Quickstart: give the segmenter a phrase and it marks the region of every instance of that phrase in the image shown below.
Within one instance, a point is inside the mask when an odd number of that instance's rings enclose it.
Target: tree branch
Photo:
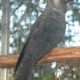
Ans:
[[[76,60],[80,59],[80,47],[74,47],[72,48],[58,48],[54,49],[51,51],[40,60],[37,64],[42,64],[51,63],[55,61],[62,62],[63,62],[67,60]],[[18,59],[19,55],[1,55],[0,58],[0,68],[8,68],[15,67]]]

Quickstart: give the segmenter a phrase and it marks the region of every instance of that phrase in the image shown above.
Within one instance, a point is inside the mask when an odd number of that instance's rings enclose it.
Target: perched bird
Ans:
[[[67,10],[67,2],[72,1],[70,0],[47,0],[47,4],[45,9],[42,14],[41,14],[37,20],[33,25],[31,29],[30,34],[27,41],[22,50],[16,66],[15,73],[16,71],[15,76],[15,80],[28,80],[32,69],[37,62],[52,49],[58,44],[56,43],[59,43],[63,36],[65,31],[66,26],[65,25],[65,14]]]

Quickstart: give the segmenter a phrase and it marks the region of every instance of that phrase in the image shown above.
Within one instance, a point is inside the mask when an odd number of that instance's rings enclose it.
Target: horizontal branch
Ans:
[[[51,63],[55,61],[59,61],[72,60],[76,60],[80,59],[80,47],[75,47],[71,48],[58,48],[54,49],[51,51],[40,60],[37,64],[40,64]],[[15,67],[18,59],[19,55],[0,55],[0,68],[8,68]]]

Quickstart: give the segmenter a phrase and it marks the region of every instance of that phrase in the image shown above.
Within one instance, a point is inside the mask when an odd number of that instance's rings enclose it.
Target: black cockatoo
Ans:
[[[69,1],[73,1],[71,0],[47,0],[47,4],[45,9],[42,14],[41,14],[37,20],[33,25],[31,29],[30,34],[27,41],[22,50],[16,66],[15,73],[15,80],[28,80],[32,69],[37,62],[45,55],[49,52],[59,43],[63,36],[65,31],[66,26],[65,23],[65,14],[67,10],[67,4]]]

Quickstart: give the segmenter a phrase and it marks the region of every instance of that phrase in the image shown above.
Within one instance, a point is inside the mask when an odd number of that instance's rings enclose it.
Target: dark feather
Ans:
[[[36,63],[38,61],[53,48],[57,45],[58,41],[59,43],[60,41],[61,40],[63,35],[64,35],[65,29],[65,16],[63,12],[59,10],[56,10],[56,7],[52,5],[48,6],[47,4],[46,8],[42,14],[34,24],[31,29],[31,31],[28,39],[24,47],[23,48],[21,53],[16,67],[16,71],[15,80],[28,80],[30,74],[32,69]]]

